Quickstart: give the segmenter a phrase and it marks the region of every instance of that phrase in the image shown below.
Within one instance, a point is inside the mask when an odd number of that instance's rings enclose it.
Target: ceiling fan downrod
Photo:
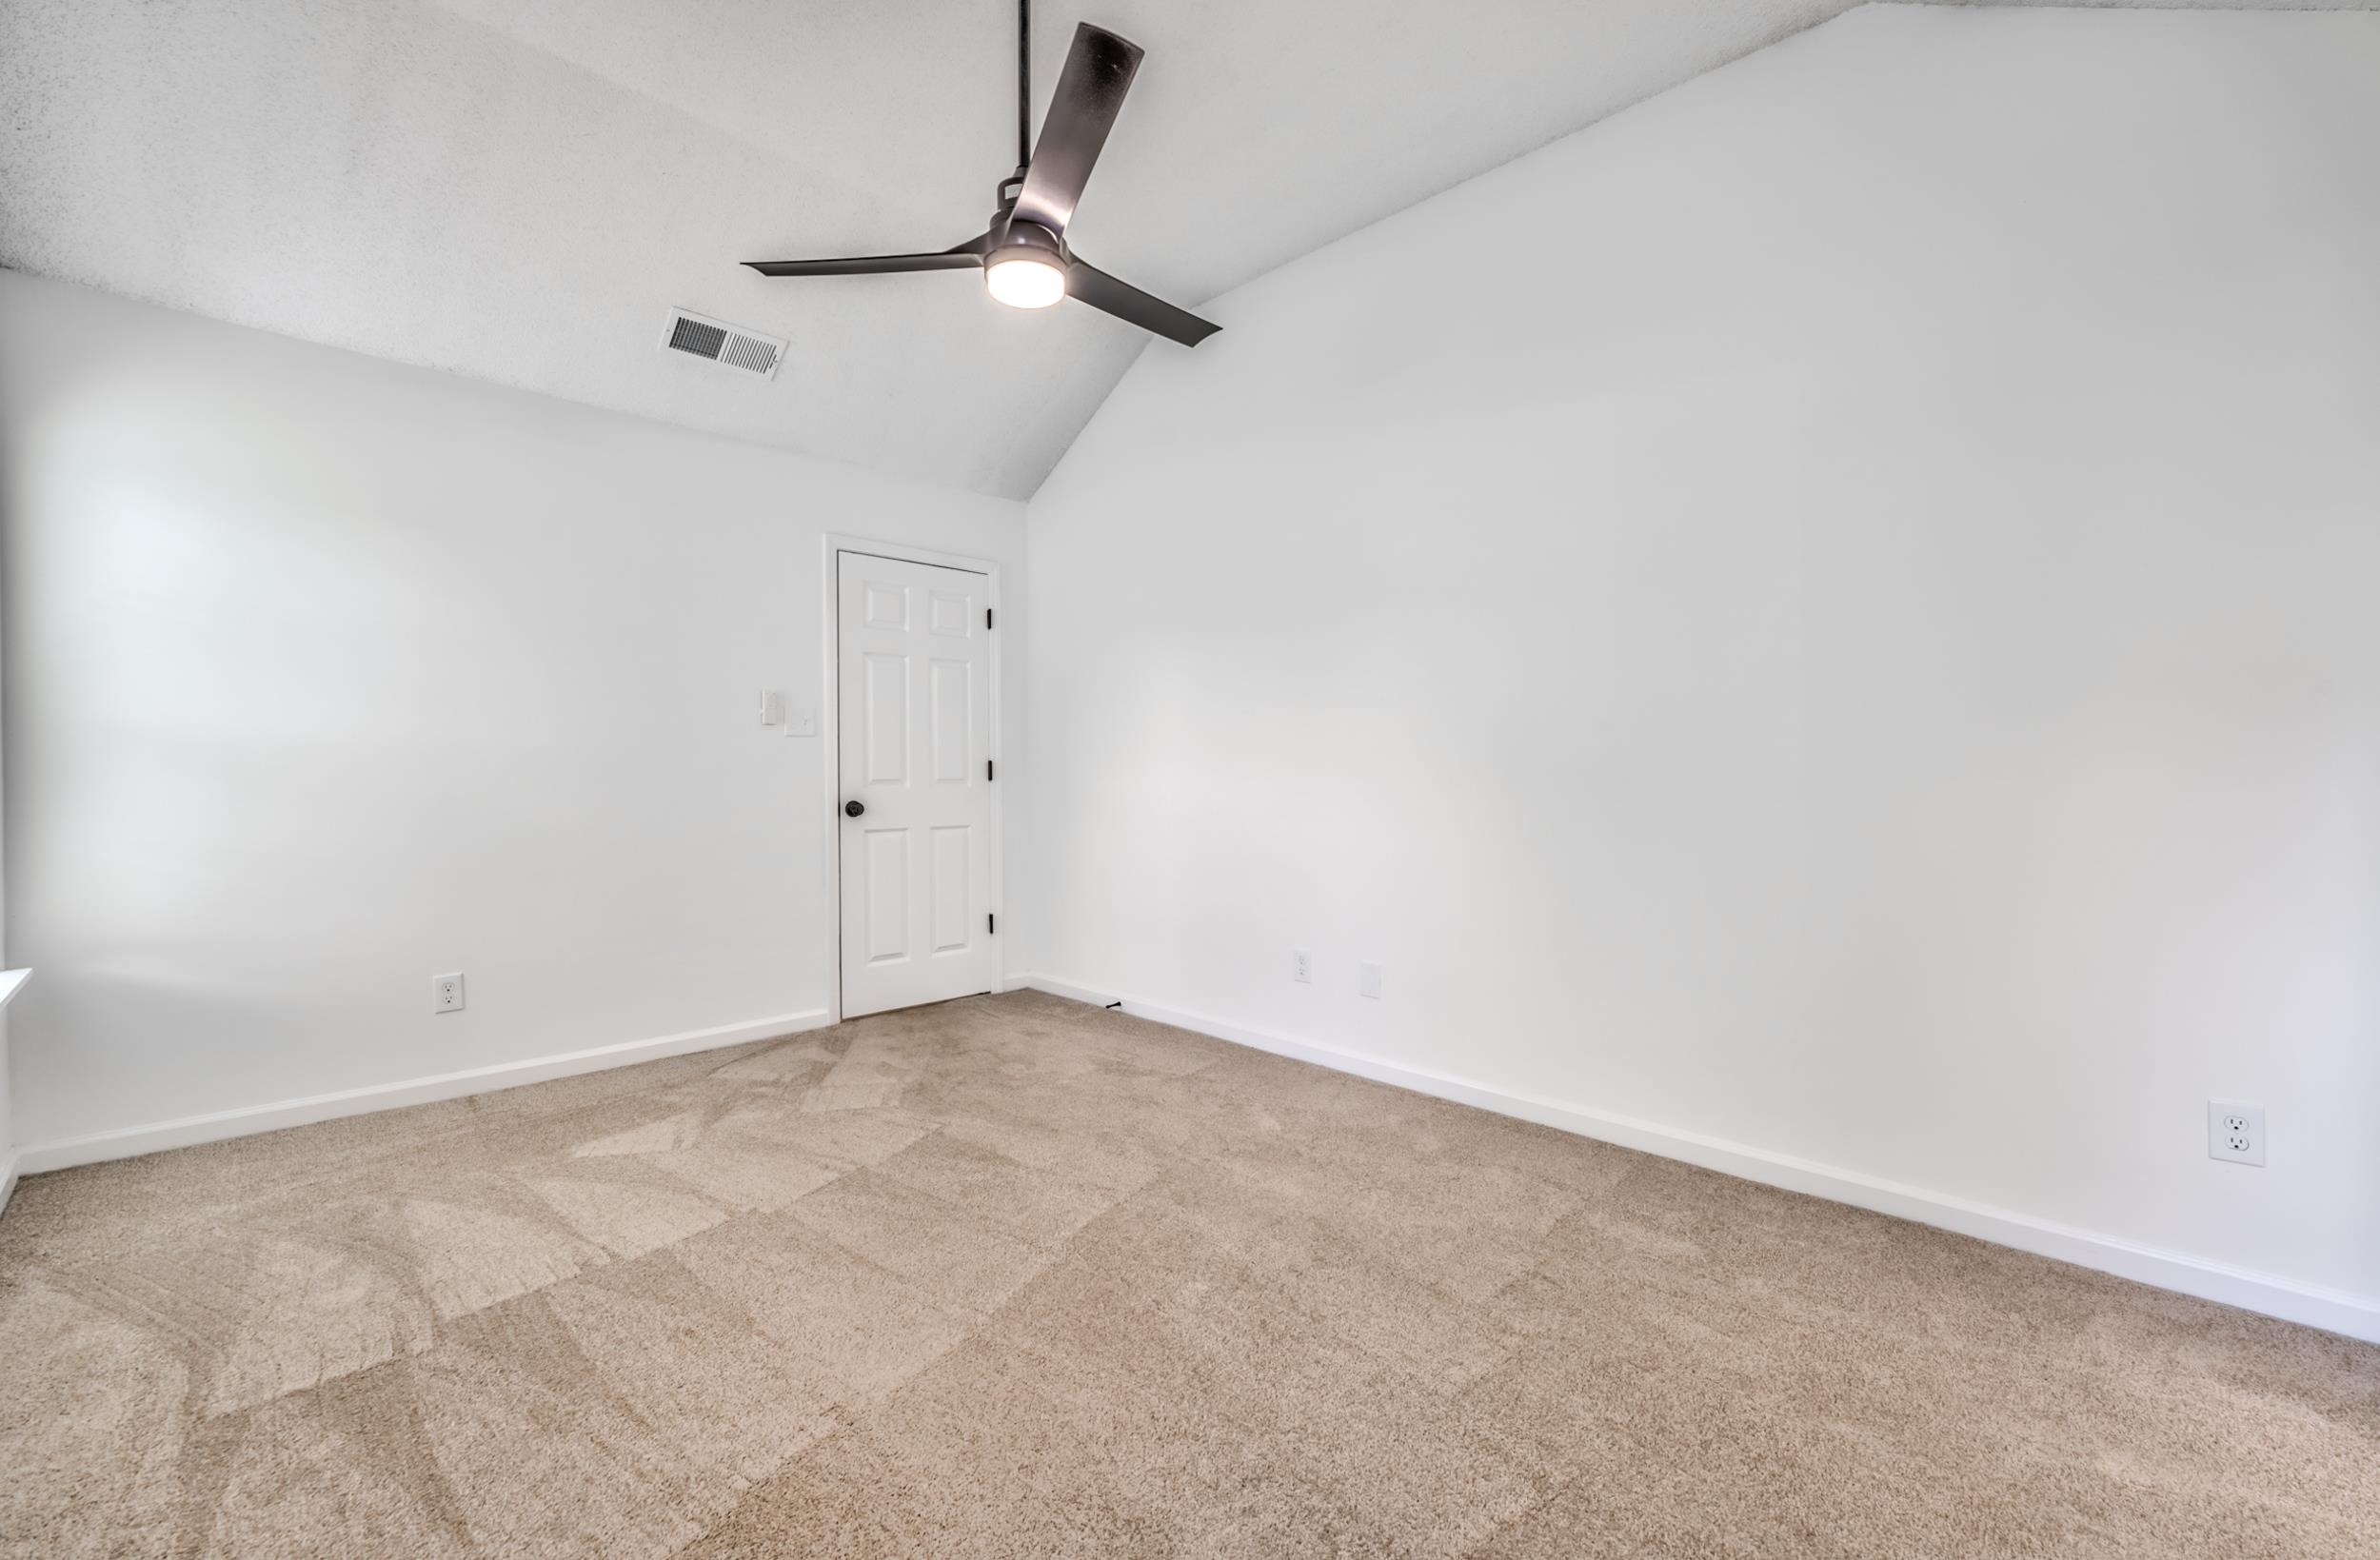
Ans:
[[[1022,189],[1031,158],[1030,90],[1030,0],[1019,0],[1017,98],[1018,161],[1014,171],[998,185],[992,226],[996,232],[1005,224]]]
[[[1030,102],[1030,0],[1019,0],[1018,132],[1019,152],[1017,175],[1020,183],[1031,159]]]

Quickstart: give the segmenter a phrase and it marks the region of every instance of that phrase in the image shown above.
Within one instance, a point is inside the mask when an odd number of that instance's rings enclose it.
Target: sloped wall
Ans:
[[[1215,302],[1224,333],[1196,353],[1150,349],[1030,506],[1038,859],[1024,963],[1052,979],[1385,1065],[1648,1123],[2013,1214],[2370,1299],[2380,1288],[2380,16],[1869,7],[1486,175]],[[2258,1171],[2208,1159],[2205,1105],[2215,1096],[2269,1108],[2270,1165]],[[1382,997],[1358,995],[1358,961],[1383,964]]]

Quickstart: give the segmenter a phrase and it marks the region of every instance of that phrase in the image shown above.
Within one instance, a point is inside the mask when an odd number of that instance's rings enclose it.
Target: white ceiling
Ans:
[[[998,308],[967,274],[771,282],[738,267],[741,259],[944,247],[978,231],[1014,158],[1012,0],[0,0],[0,262],[329,344],[989,493],[1029,495],[1142,346],[1139,332],[1075,305],[1037,315]],[[1036,10],[1036,90],[1047,93],[1076,21],[1089,18],[1142,44],[1149,53],[1070,236],[1088,260],[1186,306],[1654,92],[1850,8],[1842,0],[1083,0],[1088,9],[1044,0]],[[656,349],[670,305],[747,324],[794,343],[776,382],[757,382]]]

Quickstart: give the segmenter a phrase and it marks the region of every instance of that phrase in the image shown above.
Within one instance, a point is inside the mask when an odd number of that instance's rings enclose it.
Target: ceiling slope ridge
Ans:
[[[1778,48],[1817,32],[1853,12],[1903,0],[1848,0],[1832,10],[1783,28],[1761,43],[1711,65],[1696,69],[1654,89],[1489,163],[1331,237],[1288,256],[1188,305],[1204,313],[1231,297],[1339,247],[1355,242],[1452,193],[1569,140],[1607,125],[1673,93]],[[1028,508],[1140,361],[1137,353],[1070,434],[1026,495]],[[1924,4],[1968,3],[1964,0],[1908,0]]]
[[[1494,158],[1349,227],[1249,274],[1198,301],[1200,307],[1336,245],[1359,236],[1462,187],[1569,139],[1619,119],[1679,89],[1823,28],[1852,12],[1899,0],[1821,0],[1807,18],[1782,26],[1742,50],[1707,64],[1696,66],[1656,87]],[[1927,4],[1967,4],[1972,0],[1912,0]],[[2062,0],[2013,0],[2016,3],[2059,4]]]

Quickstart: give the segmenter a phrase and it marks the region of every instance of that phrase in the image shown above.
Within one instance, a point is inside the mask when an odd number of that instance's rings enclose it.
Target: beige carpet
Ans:
[[[883,1016],[821,1034],[28,1180],[0,1227],[0,1550],[26,1556],[2380,1556],[2380,1351],[1031,994]]]

